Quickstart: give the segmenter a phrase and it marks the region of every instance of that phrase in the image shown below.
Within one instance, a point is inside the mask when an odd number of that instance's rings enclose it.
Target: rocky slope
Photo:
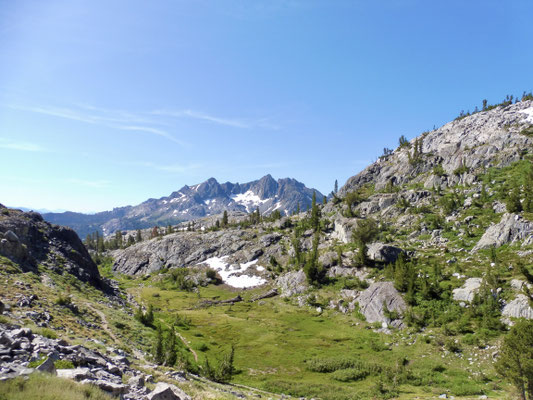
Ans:
[[[71,227],[83,237],[89,233],[100,231],[107,235],[119,230],[146,228],[157,225],[175,224],[182,221],[187,221],[228,211],[252,212],[258,208],[262,214],[269,214],[277,209],[283,215],[289,215],[300,207],[303,211],[310,206],[313,192],[316,192],[317,197],[320,201],[323,196],[319,191],[307,188],[304,184],[289,178],[274,180],[269,174],[260,179],[244,184],[226,182],[221,184],[212,178],[200,184],[192,186],[186,186],[166,197],[158,199],[150,199],[136,206],[129,206],[90,215],[70,212],[44,214],[44,218],[50,222]]]
[[[98,286],[102,285],[98,269],[82,242],[73,230],[62,226],[55,226],[43,220],[42,216],[35,212],[24,212],[6,208],[0,204],[0,255],[7,258],[20,266],[23,270],[39,272],[39,266],[60,273],[68,273],[83,281]]]
[[[409,146],[399,147],[391,155],[383,156],[360,173],[350,178],[338,192],[341,197],[367,183],[372,183],[376,190],[384,189],[387,185],[400,185],[408,183],[422,183],[426,189],[433,189],[436,185],[443,188],[461,184],[470,184],[477,179],[474,169],[483,169],[493,166],[502,167],[520,159],[523,150],[531,147],[533,137],[519,133],[533,124],[533,99],[502,107],[497,107],[491,110],[480,112],[464,118],[455,120],[433,131],[424,133],[420,137],[412,139]],[[413,156],[416,139],[421,141],[421,154],[417,157]],[[434,168],[439,165],[443,168],[437,175]]]

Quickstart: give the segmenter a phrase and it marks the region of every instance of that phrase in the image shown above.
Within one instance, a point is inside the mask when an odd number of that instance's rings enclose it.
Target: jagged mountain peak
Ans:
[[[43,215],[51,222],[70,226],[83,236],[96,230],[100,230],[105,234],[111,234],[118,230],[146,228],[157,225],[163,225],[172,224],[218,214],[227,211],[252,212],[258,208],[262,214],[269,214],[276,210],[285,215],[293,213],[297,208],[304,209],[310,206],[313,192],[317,192],[317,196],[322,196],[318,191],[308,188],[302,183],[290,178],[276,180],[268,173],[260,179],[243,184],[227,182],[222,184],[212,177],[203,182],[190,186],[186,185],[168,196],[157,199],[150,199],[136,206],[121,207],[109,212],[98,213],[93,215],[87,215],[76,213],[51,213]]]

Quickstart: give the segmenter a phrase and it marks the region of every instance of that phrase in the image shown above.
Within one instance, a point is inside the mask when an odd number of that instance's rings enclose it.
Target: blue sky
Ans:
[[[0,0],[0,203],[15,206],[82,211],[99,211],[167,195],[187,184],[192,185],[213,176],[220,181],[246,182],[270,173],[276,178],[293,177],[327,194],[337,178],[340,185],[379,156],[384,147],[395,148],[400,134],[410,138],[452,119],[462,110],[473,109],[484,97],[494,104],[507,95],[533,90],[533,23],[533,1],[448,1],[386,0],[381,1],[297,0],[86,1],[67,0],[25,1]]]

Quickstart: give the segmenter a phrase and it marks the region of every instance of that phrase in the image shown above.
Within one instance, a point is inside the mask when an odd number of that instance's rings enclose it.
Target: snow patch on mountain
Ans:
[[[260,205],[265,203],[271,199],[265,199],[263,200],[251,190],[249,190],[244,193],[238,194],[230,197],[237,203],[245,206],[248,212],[254,211],[255,208],[260,206]]]

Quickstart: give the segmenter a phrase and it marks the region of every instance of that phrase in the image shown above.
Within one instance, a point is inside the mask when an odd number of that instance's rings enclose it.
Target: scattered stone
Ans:
[[[144,375],[140,374],[132,377],[128,380],[128,385],[136,387],[143,387],[145,383],[145,379]]]
[[[16,243],[20,241],[19,237],[13,232],[14,231],[9,230],[4,233],[4,238],[8,240],[10,242]]]
[[[58,377],[69,379],[73,380],[80,381],[87,379],[93,379],[94,375],[90,372],[89,368],[76,368],[72,369],[57,369],[56,372]]]
[[[470,278],[465,281],[462,287],[453,290],[453,299],[457,301],[470,302],[473,300],[475,294],[478,292],[482,282],[482,278]]]
[[[174,385],[166,383],[158,382],[154,390],[147,396],[147,400],[190,400],[190,397],[184,392],[180,389]]]
[[[309,286],[305,274],[303,270],[296,271],[292,271],[280,276],[277,280],[277,285],[282,291],[281,297],[289,297],[297,294],[301,294],[308,290]]]
[[[45,361],[35,368],[36,371],[44,372],[53,374],[57,373],[55,368],[53,359],[51,357],[47,357]]]

